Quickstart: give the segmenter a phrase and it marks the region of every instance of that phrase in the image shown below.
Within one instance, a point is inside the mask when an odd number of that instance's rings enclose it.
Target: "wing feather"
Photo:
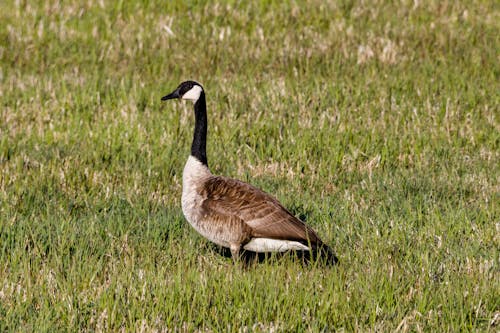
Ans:
[[[285,208],[275,198],[251,185],[237,180],[219,176],[214,176],[207,180],[204,185],[204,200],[201,206],[208,211],[212,211],[225,216],[235,216],[242,220],[251,228],[253,237],[262,237],[280,239],[294,240],[314,244],[322,244],[322,242],[314,230],[293,215]]]

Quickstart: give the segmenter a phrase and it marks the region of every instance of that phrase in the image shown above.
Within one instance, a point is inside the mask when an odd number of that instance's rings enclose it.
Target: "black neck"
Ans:
[[[195,124],[194,135],[192,144],[191,149],[191,155],[196,158],[205,165],[208,165],[207,161],[206,152],[207,125],[207,119],[206,106],[205,95],[203,91],[202,91],[199,98],[194,105],[195,119]]]

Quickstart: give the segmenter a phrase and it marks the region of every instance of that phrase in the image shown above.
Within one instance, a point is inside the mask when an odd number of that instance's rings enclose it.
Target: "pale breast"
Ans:
[[[182,203],[182,208],[184,216],[191,226],[201,235],[211,241],[221,246],[228,247],[230,246],[230,240],[226,235],[225,231],[221,224],[216,222],[207,215],[203,213],[201,206],[202,199],[201,196],[191,193],[184,194],[183,190]]]
[[[207,166],[202,163],[192,156],[190,156],[185,166],[183,174],[182,205],[182,210],[185,217],[192,227],[203,236],[216,244],[227,247],[230,244],[221,236],[216,224],[214,226],[203,211],[202,205],[204,198],[201,190],[205,181],[212,176]]]
[[[182,209],[185,216],[189,223],[193,225],[199,221],[201,212],[201,204],[204,198],[202,197],[199,189],[202,187],[206,179],[210,178],[211,174],[207,166],[202,163],[193,156],[189,156],[184,168],[183,175],[182,198]]]

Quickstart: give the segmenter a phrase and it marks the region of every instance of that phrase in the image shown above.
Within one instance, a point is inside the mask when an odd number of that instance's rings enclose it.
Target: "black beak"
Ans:
[[[163,101],[171,99],[180,98],[179,89],[176,89],[176,90],[169,94],[161,98],[162,102]]]

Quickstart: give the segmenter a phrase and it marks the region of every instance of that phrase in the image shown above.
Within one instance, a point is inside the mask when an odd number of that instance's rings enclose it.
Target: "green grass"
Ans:
[[[443,2],[439,1],[366,2],[314,0],[210,3],[200,2],[63,2],[3,1],[0,10],[0,331],[17,331],[261,331],[498,331],[500,323],[500,148],[500,6],[494,1]],[[246,271],[234,264],[187,225],[180,210],[181,174],[189,150],[193,124],[192,105],[183,102],[160,103],[160,98],[186,79],[200,80],[207,92],[209,115],[208,161],[213,172],[245,180],[271,193],[314,228],[336,250],[341,263],[337,268],[304,267],[290,258],[271,260]]]

